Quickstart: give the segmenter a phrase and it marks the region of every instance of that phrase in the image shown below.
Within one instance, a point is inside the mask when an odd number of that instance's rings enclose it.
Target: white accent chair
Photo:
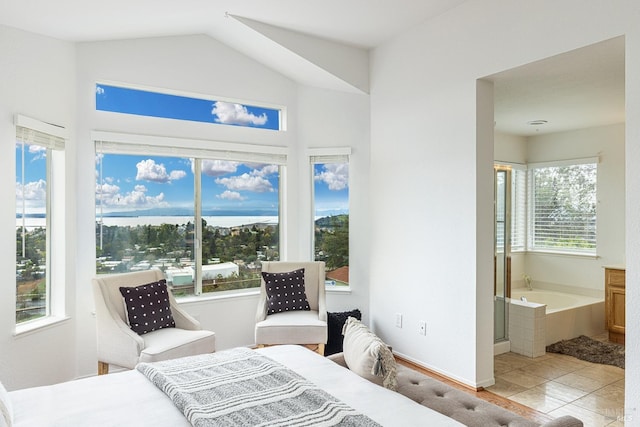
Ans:
[[[255,340],[258,347],[282,344],[295,344],[304,345],[315,350],[320,354],[324,356],[324,348],[328,338],[327,317],[325,298],[325,262],[287,262],[274,261],[262,263],[262,272],[277,273],[292,271],[301,268],[305,268],[305,291],[311,311],[291,311],[267,315],[267,297],[264,279],[261,279],[261,287],[259,301],[256,315]]]
[[[161,270],[152,269],[144,271],[109,275],[99,275],[92,280],[95,304],[97,332],[98,375],[107,374],[110,364],[132,369],[140,362],[150,362],[206,353],[215,352],[215,333],[201,328],[200,323],[179,307],[171,292],[169,292],[170,307],[175,323],[175,328],[166,328],[139,335],[131,329],[127,322],[125,305],[119,287],[132,287],[153,283],[165,278]]]

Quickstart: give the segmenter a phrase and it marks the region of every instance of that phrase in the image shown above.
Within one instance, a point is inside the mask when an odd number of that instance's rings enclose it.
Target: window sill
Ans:
[[[351,290],[350,286],[325,286],[325,289],[326,293],[331,294],[351,294]]]
[[[58,317],[54,316],[49,316],[44,318],[31,321],[16,325],[14,336],[17,338],[41,331],[41,330],[48,329],[70,320],[69,316]]]
[[[568,257],[581,258],[598,259],[599,257],[598,255],[593,253],[571,252],[564,252],[548,250],[529,250],[524,253],[535,255],[547,255]]]
[[[198,296],[190,295],[192,296],[178,297],[176,299],[179,304],[194,304],[212,301],[219,301],[224,300],[258,296],[260,293],[260,288],[254,288],[241,291],[227,291],[213,294],[211,293],[203,294]],[[326,293],[331,294],[342,295],[351,294],[351,288],[348,286],[326,286],[325,289]]]
[[[199,296],[194,295],[176,298],[177,304],[184,304],[199,303],[211,301],[216,301],[249,297],[254,297],[260,294],[260,289],[258,288],[249,289],[240,291],[227,291],[215,293],[209,293],[198,295]]]

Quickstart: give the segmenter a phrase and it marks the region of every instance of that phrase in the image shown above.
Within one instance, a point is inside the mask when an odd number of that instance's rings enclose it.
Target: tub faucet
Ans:
[[[527,297],[521,296],[521,298],[520,298],[522,302],[526,302],[524,303],[528,302],[526,298]]]

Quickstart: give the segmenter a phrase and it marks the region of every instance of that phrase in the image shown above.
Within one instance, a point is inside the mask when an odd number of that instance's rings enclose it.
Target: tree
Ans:
[[[319,219],[316,223],[316,229],[315,233],[316,239],[316,260],[324,260],[328,269],[335,269],[340,267],[349,265],[349,215],[337,215]]]
[[[596,164],[582,164],[559,167],[550,167],[534,169],[533,173],[534,185],[534,233],[536,246],[554,247],[595,248],[596,204],[596,190],[597,168]]]

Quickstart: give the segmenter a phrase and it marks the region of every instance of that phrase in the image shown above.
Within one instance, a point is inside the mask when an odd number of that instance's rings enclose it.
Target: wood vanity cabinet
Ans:
[[[621,268],[605,267],[605,303],[607,327],[610,341],[622,344],[625,344],[625,269]]]

